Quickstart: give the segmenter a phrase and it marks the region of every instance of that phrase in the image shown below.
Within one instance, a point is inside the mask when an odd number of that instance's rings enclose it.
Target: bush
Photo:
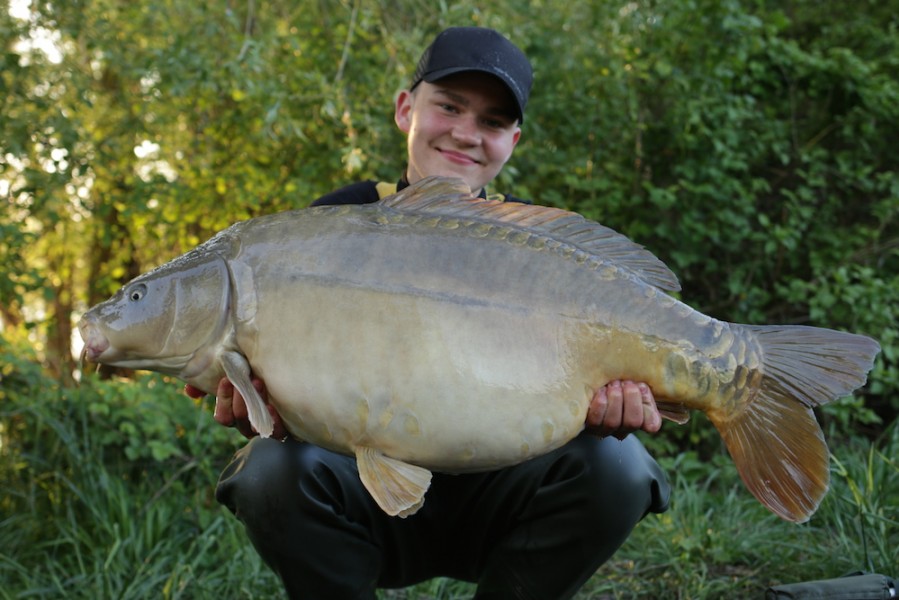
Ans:
[[[216,503],[212,495],[217,475],[241,440],[234,432],[215,425],[208,413],[180,392],[180,386],[159,376],[140,377],[135,382],[103,381],[88,375],[77,388],[63,388],[42,373],[33,357],[9,347],[0,339],[3,391],[0,400],[0,486],[5,492],[0,498],[0,580],[4,581],[0,597],[95,598],[229,598],[278,597],[280,586],[249,544],[238,521]]]

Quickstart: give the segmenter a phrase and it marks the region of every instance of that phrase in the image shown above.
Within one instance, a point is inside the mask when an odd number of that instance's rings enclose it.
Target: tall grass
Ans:
[[[60,389],[45,381],[33,384],[6,376],[0,400],[0,598],[181,599],[284,598],[277,578],[262,564],[237,521],[213,500],[212,493],[219,472],[241,440],[235,433],[214,425],[206,407],[199,407],[178,391],[176,384],[154,377],[127,383],[87,381],[79,390]],[[610,562],[603,566],[578,595],[582,599],[759,597],[770,584],[838,576],[858,569],[896,574],[899,532],[899,423],[894,423],[874,441],[856,438],[833,442],[833,486],[814,519],[803,525],[784,523],[769,513],[743,488],[729,459],[722,452],[702,459],[693,450],[659,458],[675,487],[669,512],[647,517]],[[379,591],[381,599],[469,598],[474,586],[446,579],[437,579],[405,589]]]
[[[156,379],[137,384],[152,401],[126,412],[145,426],[160,416],[191,415],[168,432],[175,450],[160,460],[153,459],[139,424],[134,435],[147,451],[135,453],[122,432],[90,407],[100,388],[112,403],[121,402],[125,384],[95,382],[76,391],[52,387],[32,387],[15,394],[5,387],[1,398],[0,500],[0,598],[145,599],[242,598],[283,597],[277,578],[265,567],[249,544],[240,524],[211,497],[218,471],[230,456],[230,441],[224,440],[211,418],[171,386],[147,385]]]

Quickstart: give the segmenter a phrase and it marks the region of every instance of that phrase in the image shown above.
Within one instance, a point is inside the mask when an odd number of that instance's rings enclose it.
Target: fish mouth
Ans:
[[[84,342],[84,347],[81,354],[82,362],[85,358],[92,362],[98,362],[98,360],[109,347],[110,343],[95,324],[89,320],[83,318],[78,325],[79,331]]]

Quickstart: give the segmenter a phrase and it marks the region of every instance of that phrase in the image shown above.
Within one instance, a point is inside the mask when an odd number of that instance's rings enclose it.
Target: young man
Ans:
[[[649,512],[665,511],[670,491],[663,474],[636,438],[626,435],[635,430],[657,431],[661,422],[648,386],[631,382],[612,382],[597,391],[588,410],[587,432],[555,451],[522,464],[494,472],[462,475],[435,474],[422,510],[404,520],[384,514],[361,484],[354,459],[290,439],[277,441],[287,434],[272,408],[276,424],[274,439],[253,439],[223,472],[216,497],[242,520],[257,551],[280,576],[291,598],[374,598],[377,587],[402,587],[440,575],[478,583],[477,598],[529,598],[544,600],[570,597],[618,549],[639,520]],[[397,185],[362,181],[322,197],[315,204],[368,203],[430,175],[460,176],[478,196],[487,196],[487,187],[510,158],[519,138],[532,78],[531,66],[521,51],[497,32],[481,28],[451,28],[440,34],[422,56],[410,89],[399,94],[395,108],[396,125],[408,136],[408,168]],[[215,419],[252,437],[243,401],[225,379],[218,390]]]

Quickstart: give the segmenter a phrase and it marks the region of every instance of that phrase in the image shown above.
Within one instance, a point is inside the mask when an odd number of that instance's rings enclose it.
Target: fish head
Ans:
[[[216,350],[213,346],[222,339],[228,319],[229,278],[226,262],[215,254],[194,251],[136,278],[124,286],[109,299],[89,309],[77,325],[85,344],[83,356],[93,362],[136,369],[144,369],[179,375],[200,355],[207,356]]]

